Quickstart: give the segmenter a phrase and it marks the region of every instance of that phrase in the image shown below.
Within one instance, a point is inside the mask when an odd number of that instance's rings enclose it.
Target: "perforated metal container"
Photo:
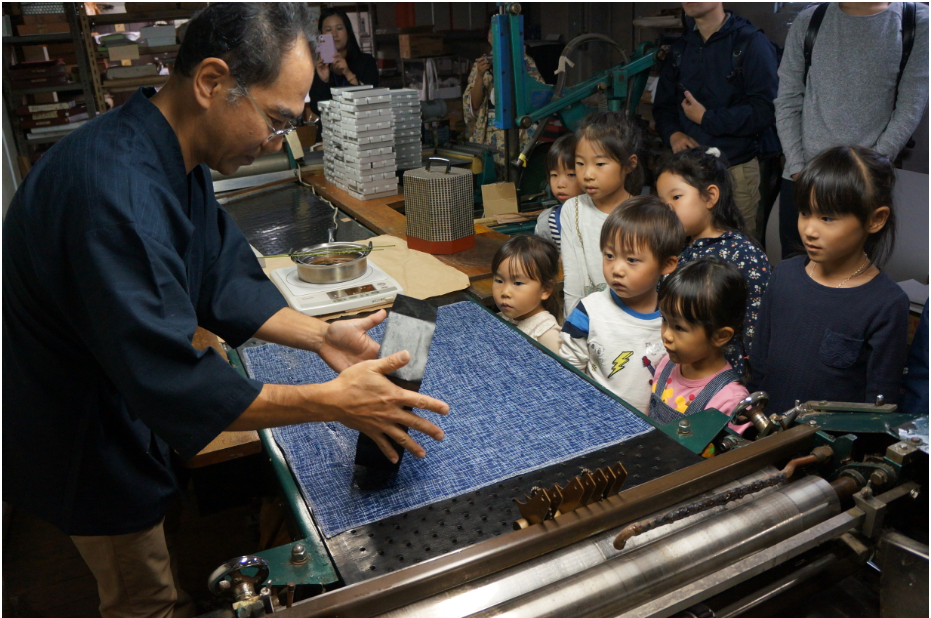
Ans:
[[[473,247],[475,243],[473,217],[474,188],[472,172],[467,169],[453,168],[447,159],[431,158],[425,167],[404,172],[405,211],[407,222],[407,239],[409,248],[435,254],[449,254]],[[443,162],[443,167],[431,169],[431,161]]]

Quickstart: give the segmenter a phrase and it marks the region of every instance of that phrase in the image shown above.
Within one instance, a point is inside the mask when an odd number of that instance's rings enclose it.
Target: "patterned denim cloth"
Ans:
[[[353,483],[354,459],[358,433],[337,423],[312,423],[278,428],[272,431],[286,458],[309,507],[327,539],[351,528],[472,491],[517,475],[528,473],[629,439],[652,429],[648,423],[526,341],[525,337],[474,303],[465,302],[441,307],[421,392],[447,402],[452,409],[448,416],[418,411],[445,431],[445,439],[438,443],[415,433],[429,454],[421,461],[406,453],[394,484],[383,489],[363,491]],[[268,383],[287,384],[321,383],[336,376],[317,355],[271,344],[243,350],[243,361],[250,376]],[[381,339],[384,324],[369,332],[376,341]]]

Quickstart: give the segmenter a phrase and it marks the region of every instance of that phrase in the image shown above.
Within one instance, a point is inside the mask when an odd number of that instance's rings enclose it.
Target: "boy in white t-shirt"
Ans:
[[[657,288],[661,277],[674,271],[686,239],[681,223],[673,211],[655,196],[639,196],[626,201],[607,217],[600,235],[603,272],[608,288],[582,299],[566,320],[562,330],[560,356],[644,414],[648,411],[651,389],[652,370],[665,353],[661,333],[662,321],[658,306]]]

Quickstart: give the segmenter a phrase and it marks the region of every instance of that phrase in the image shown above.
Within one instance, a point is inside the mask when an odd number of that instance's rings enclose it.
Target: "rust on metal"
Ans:
[[[741,499],[745,496],[782,483],[786,481],[788,477],[787,473],[783,471],[766,479],[757,481],[721,492],[650,519],[631,524],[626,527],[619,533],[614,542],[615,549],[623,549],[629,539],[635,536],[662,526],[667,525],[714,507],[721,506],[733,501]]]
[[[811,450],[815,428],[808,425],[799,425],[787,430],[640,485],[552,520],[482,542],[446,555],[324,594],[282,612],[282,618],[318,618],[337,616],[344,618],[370,618],[514,566],[595,535],[626,524],[753,473],[766,466],[780,463]]]

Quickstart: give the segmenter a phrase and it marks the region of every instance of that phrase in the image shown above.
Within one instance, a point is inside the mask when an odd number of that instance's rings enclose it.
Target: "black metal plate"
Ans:
[[[313,194],[309,188],[294,184],[231,200],[224,206],[250,243],[264,255],[272,255],[285,253],[328,241],[328,230],[333,224],[333,208]],[[348,216],[341,212],[337,215],[336,241],[351,242],[374,236],[371,232],[353,220],[343,221]]]
[[[513,498],[522,499],[534,487],[549,487],[556,483],[564,485],[584,468],[593,470],[621,461],[629,473],[624,490],[700,462],[702,458],[672,441],[657,429],[617,445],[543,469],[529,475],[518,476],[488,487],[347,531],[325,541],[346,584],[358,582],[463,548],[511,531],[513,522],[521,517]]]

